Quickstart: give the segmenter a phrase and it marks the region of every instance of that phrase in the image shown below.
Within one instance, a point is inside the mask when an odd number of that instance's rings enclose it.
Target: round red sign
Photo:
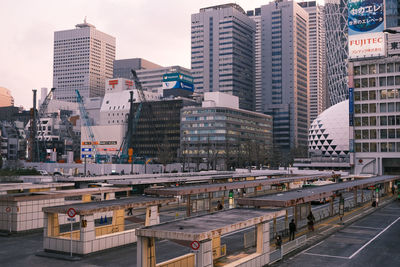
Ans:
[[[69,208],[71,209],[68,209],[67,213],[68,217],[72,218],[75,217],[75,216],[77,213],[75,209],[73,208]]]
[[[193,241],[190,245],[193,250],[198,250],[200,247],[200,243],[197,241]]]
[[[8,207],[5,209],[7,213],[11,212],[11,208],[9,207]]]

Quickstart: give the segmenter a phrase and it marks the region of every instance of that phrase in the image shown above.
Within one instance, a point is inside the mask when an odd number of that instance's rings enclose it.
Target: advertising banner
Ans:
[[[349,58],[362,58],[384,56],[385,49],[384,34],[383,32],[384,28],[384,5],[383,0],[348,0],[348,27],[349,49]]]
[[[165,89],[183,89],[188,90],[193,92],[194,91],[194,87],[193,84],[188,83],[180,81],[170,81],[168,82],[163,82],[162,84],[162,88]]]

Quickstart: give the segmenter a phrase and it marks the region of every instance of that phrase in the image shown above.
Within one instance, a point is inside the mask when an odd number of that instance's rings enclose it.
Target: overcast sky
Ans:
[[[0,60],[0,86],[8,88],[15,100],[16,107],[22,105],[26,108],[32,107],[32,89],[37,88],[40,95],[40,87],[52,87],[53,42],[54,36],[54,31],[72,29],[87,16],[87,22],[95,25],[97,29],[111,35],[116,38],[116,59],[140,57],[164,66],[179,65],[190,68],[190,16],[201,8],[224,3],[235,2],[247,11],[253,9],[269,2],[269,0],[244,0],[230,1],[222,0],[218,1],[204,0],[70,0],[66,1],[52,0],[0,0]]]

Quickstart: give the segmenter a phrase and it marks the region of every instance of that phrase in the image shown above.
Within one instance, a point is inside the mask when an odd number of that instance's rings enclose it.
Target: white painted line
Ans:
[[[333,229],[335,227],[331,227],[319,233],[320,234],[321,234]]]
[[[354,219],[354,218],[364,215],[361,213],[357,215],[353,217],[352,217],[349,219],[345,221],[342,222],[345,223],[346,223]]]
[[[329,255],[321,254],[307,253],[303,253],[305,254],[314,256],[329,257],[336,258],[345,259],[347,260],[351,258],[339,256]]]
[[[319,245],[325,241],[326,240],[323,240],[318,243],[305,250],[300,254],[302,254],[311,249]]]
[[[385,228],[379,228],[371,227],[361,226],[353,225],[349,227],[360,228],[364,228],[368,229],[381,230]]]
[[[365,244],[359,249],[349,257],[351,259],[355,256],[362,250],[367,246],[373,241],[377,238],[388,229],[399,220],[400,220],[400,217],[399,217],[384,229],[380,232],[373,238]]]

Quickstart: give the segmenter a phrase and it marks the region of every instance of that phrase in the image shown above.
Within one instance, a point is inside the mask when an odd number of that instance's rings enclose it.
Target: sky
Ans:
[[[54,0],[0,0],[0,7],[0,66],[0,86],[9,89],[15,101],[15,106],[22,106],[26,109],[32,107],[32,89],[38,89],[38,98],[40,98],[40,87],[52,88],[53,49],[54,31],[72,29],[86,17],[88,23],[95,25],[97,29],[111,35],[116,38],[116,59],[140,57],[163,66],[179,65],[190,68],[190,28],[191,14],[198,13],[200,8],[232,2],[239,4],[245,11],[254,9],[268,3],[271,0],[221,0],[217,1],[205,0],[70,0],[66,1]]]

